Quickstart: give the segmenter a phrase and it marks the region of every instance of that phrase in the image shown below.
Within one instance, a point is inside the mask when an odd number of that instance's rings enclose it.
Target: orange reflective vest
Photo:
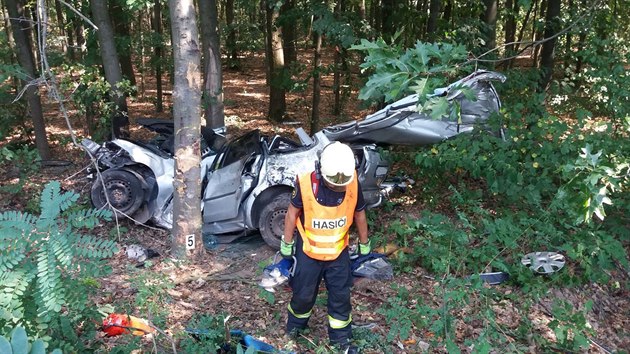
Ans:
[[[321,205],[316,199],[312,185],[311,174],[309,173],[299,177],[299,183],[303,205],[304,224],[299,217],[295,226],[302,237],[304,254],[314,259],[325,261],[335,260],[347,246],[349,241],[348,231],[353,222],[353,218],[358,199],[358,186],[356,172],[352,181],[346,188],[345,197],[340,205],[331,207]]]

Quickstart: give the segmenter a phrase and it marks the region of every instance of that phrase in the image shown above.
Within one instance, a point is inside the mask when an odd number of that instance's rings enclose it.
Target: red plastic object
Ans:
[[[112,313],[103,320],[102,330],[109,336],[115,336],[127,333],[130,333],[137,336],[141,336],[149,333],[153,333],[154,329],[149,324],[147,320],[123,314]]]

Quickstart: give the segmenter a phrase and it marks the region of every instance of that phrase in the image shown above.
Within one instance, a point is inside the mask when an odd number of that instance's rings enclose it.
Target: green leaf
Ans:
[[[0,337],[0,353],[12,354],[13,352],[11,345],[7,339],[5,337],[1,336]]]
[[[30,354],[46,354],[46,347],[44,341],[40,339],[38,339],[32,343]]]
[[[13,349],[13,354],[28,354],[28,337],[26,331],[23,327],[18,327],[13,330],[11,338],[11,345]]]

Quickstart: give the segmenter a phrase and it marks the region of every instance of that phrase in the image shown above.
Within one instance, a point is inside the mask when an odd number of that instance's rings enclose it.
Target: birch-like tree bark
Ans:
[[[200,153],[201,91],[202,81],[200,63],[200,46],[196,20],[196,15],[193,0],[169,0],[174,63],[173,111],[175,130],[175,174],[173,182],[174,194],[172,240],[172,254],[176,257],[193,256],[199,254],[203,246],[201,242],[201,212]]]

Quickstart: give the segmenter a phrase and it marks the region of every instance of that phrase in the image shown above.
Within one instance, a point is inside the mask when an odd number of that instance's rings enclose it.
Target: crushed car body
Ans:
[[[310,136],[300,127],[296,132],[300,142],[278,135],[268,137],[256,129],[228,142],[223,133],[202,127],[202,151],[201,164],[203,233],[213,235],[225,242],[257,230],[271,247],[278,249],[283,230],[284,218],[296,176],[313,170],[318,152],[333,140],[349,144],[355,153],[358,175],[368,207],[377,207],[398,182],[386,181],[389,165],[379,152],[380,146],[395,145],[427,145],[467,132],[499,110],[500,101],[491,81],[502,81],[506,78],[497,72],[475,72],[444,89],[436,90],[435,95],[443,95],[461,107],[461,118],[457,121],[437,120],[416,111],[417,96],[411,95],[386,107],[362,120],[328,127]],[[93,171],[94,180],[91,191],[91,200],[96,208],[111,207],[120,215],[127,216],[139,223],[150,223],[165,228],[171,228],[173,220],[173,190],[174,166],[173,146],[174,126],[172,121],[161,119],[138,119],[137,123],[157,133],[157,137],[147,142],[119,138],[99,144],[85,138],[81,144],[97,161],[98,171]],[[462,86],[469,87],[477,98],[469,101],[460,90]]]

